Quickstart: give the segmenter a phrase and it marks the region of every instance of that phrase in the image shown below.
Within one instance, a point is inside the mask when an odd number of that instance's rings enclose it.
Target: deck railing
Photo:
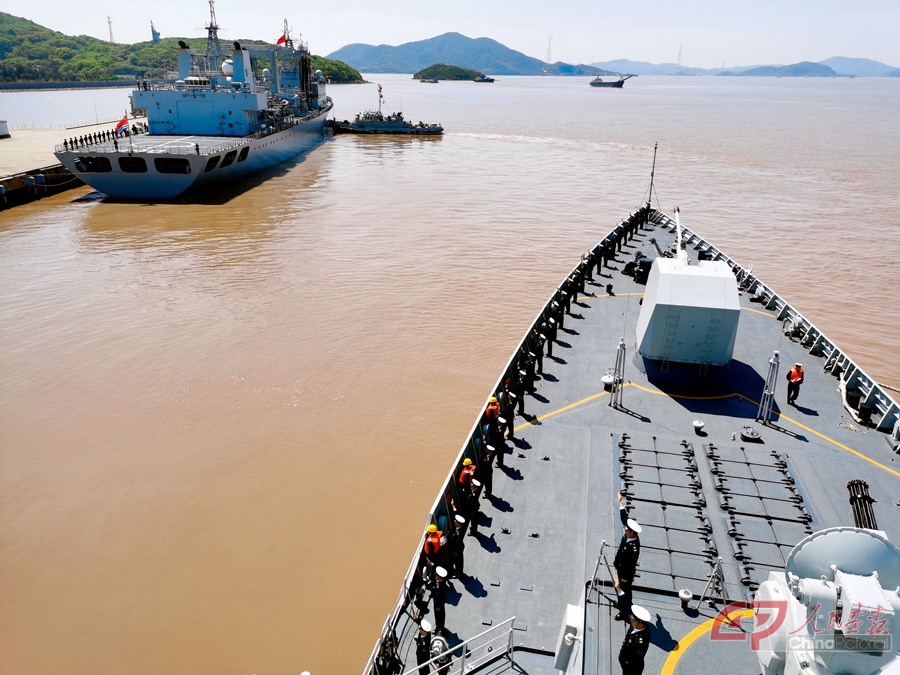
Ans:
[[[500,658],[511,658],[513,643],[513,633],[516,617],[512,617],[500,623],[434,657],[421,666],[428,666],[445,675],[462,675],[467,672],[473,672],[490,661]],[[420,666],[418,665],[403,672],[403,675],[418,675]]]

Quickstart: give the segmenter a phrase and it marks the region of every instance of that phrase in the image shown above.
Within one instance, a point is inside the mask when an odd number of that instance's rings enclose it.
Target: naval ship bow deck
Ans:
[[[747,640],[701,640],[717,612],[731,603],[745,604],[770,571],[783,571],[790,550],[811,531],[854,524],[847,480],[862,479],[869,485],[880,527],[892,541],[900,541],[900,520],[889,515],[900,484],[890,432],[897,425],[897,404],[824,335],[774,292],[695,234],[685,231],[690,257],[725,260],[733,269],[741,288],[739,328],[732,362],[723,373],[695,366],[676,378],[678,367],[671,363],[671,376],[650,378],[634,364],[635,330],[645,286],[622,272],[627,262],[674,249],[675,224],[661,212],[644,210],[624,221],[592,250],[610,252],[572,304],[532,394],[525,396],[525,416],[515,416],[515,438],[501,447],[504,467],[493,467],[493,496],[481,495],[478,534],[465,537],[465,577],[448,582],[445,625],[454,660],[441,673],[553,673],[568,604],[580,608],[580,626],[569,672],[615,673],[626,625],[613,620],[615,599],[609,567],[622,533],[615,496],[620,491],[644,531],[633,600],[652,614],[645,673],[706,672],[758,673],[760,668]],[[417,673],[412,595],[421,583],[422,558],[417,555],[365,672]],[[485,463],[484,417],[479,417],[426,521],[447,526],[451,497],[458,504],[457,479],[464,458]],[[782,366],[775,389],[772,420],[757,421],[770,360],[777,348]],[[620,406],[600,382],[615,364],[620,337],[627,352]],[[784,373],[794,361],[804,363],[807,377],[795,406],[786,405]],[[549,308],[549,301],[522,342],[530,349]],[[494,390],[502,394],[502,381],[515,370],[515,354]],[[684,608],[677,595],[684,588],[694,599]],[[435,623],[431,604],[424,618]]]

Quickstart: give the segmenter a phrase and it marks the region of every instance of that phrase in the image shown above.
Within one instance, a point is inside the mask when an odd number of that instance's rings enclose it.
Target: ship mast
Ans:
[[[208,32],[207,45],[207,53],[209,61],[208,70],[213,71],[217,69],[217,65],[218,59],[222,54],[221,46],[219,40],[218,33],[219,27],[217,23],[215,12],[215,0],[209,0],[210,12],[210,21],[206,28]]]
[[[292,50],[294,49],[293,41],[290,32],[287,19],[285,17],[283,27],[283,33],[285,40],[284,45],[288,48]]]
[[[653,162],[651,172],[651,181],[648,195],[647,204],[648,210],[651,206],[654,183],[655,165],[657,156],[658,142],[656,142],[654,146],[654,151]]]

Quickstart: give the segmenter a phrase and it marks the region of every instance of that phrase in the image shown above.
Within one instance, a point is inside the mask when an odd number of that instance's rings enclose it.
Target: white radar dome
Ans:
[[[228,76],[232,76],[234,68],[233,67],[233,59],[226,59],[223,63],[221,68],[223,73]]]

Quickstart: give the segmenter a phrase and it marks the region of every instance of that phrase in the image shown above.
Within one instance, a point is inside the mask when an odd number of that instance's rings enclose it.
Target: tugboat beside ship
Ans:
[[[382,113],[383,94],[381,85],[378,85],[378,110],[358,113],[352,122],[347,120],[341,121],[329,120],[326,125],[334,134],[389,134],[412,135],[438,135],[443,133],[443,127],[439,124],[429,124],[420,121],[414,124],[404,118],[402,112],[397,112],[387,115]]]

